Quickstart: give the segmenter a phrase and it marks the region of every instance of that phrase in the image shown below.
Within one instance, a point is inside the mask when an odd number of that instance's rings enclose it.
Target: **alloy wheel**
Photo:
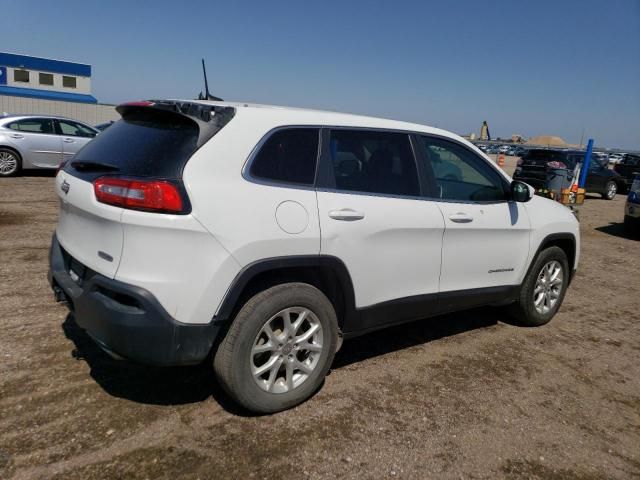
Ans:
[[[271,393],[287,393],[298,387],[308,379],[318,365],[323,348],[323,332],[321,323],[315,314],[306,307],[291,307],[282,310],[270,318],[263,326],[253,342],[250,355],[250,366],[253,379],[261,389]]]
[[[18,167],[18,161],[17,157],[13,153],[6,151],[0,151],[0,175],[8,176],[16,172]]]
[[[552,260],[544,265],[538,275],[533,294],[533,300],[536,311],[540,314],[546,314],[554,308],[558,301],[562,292],[563,284],[563,272],[562,265],[556,260]]]

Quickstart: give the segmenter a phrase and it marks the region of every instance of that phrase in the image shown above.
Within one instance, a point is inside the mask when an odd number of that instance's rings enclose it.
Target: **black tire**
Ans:
[[[636,219],[630,216],[626,215],[624,217],[624,230],[627,235],[632,238],[640,238],[640,219]]]
[[[257,413],[273,413],[290,408],[303,402],[316,392],[327,374],[334,357],[338,343],[338,326],[335,311],[332,304],[322,292],[313,286],[302,283],[288,283],[275,286],[256,294],[246,302],[237,315],[215,353],[214,360],[214,369],[218,379],[225,391],[244,408]],[[251,354],[254,344],[266,323],[281,311],[291,307],[299,307],[310,310],[322,328],[322,349],[313,369],[302,383],[286,392],[274,393],[265,390],[259,386],[252,373],[252,363],[255,359]],[[285,361],[292,356],[290,352],[285,352]]]
[[[612,200],[615,198],[618,188],[617,183],[614,181],[608,181],[605,186],[604,189],[603,193],[601,194],[604,199],[608,200]]]
[[[560,247],[552,246],[541,251],[533,263],[522,284],[518,300],[513,304],[509,306],[508,310],[510,314],[517,323],[523,326],[541,326],[549,322],[557,312],[560,307],[565,296],[570,276],[570,272],[567,257],[564,251]],[[562,283],[559,295],[556,302],[548,312],[542,313],[537,310],[534,303],[534,290],[539,276],[542,272],[543,267],[555,260],[560,264],[562,269]]]
[[[5,172],[1,165],[0,166],[0,177],[4,177],[15,176],[19,174],[21,170],[22,166],[22,160],[20,156],[17,152],[13,150],[8,148],[0,147],[0,163],[3,161],[2,157],[7,155],[12,157],[15,162],[15,169],[13,169]]]

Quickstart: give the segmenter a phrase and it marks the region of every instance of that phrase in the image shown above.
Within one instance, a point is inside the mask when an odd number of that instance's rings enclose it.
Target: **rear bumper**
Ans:
[[[80,266],[83,272],[75,272],[80,278],[74,280],[69,272],[72,259],[61,247],[54,234],[50,251],[49,282],[57,298],[63,296],[74,315],[76,323],[88,333],[102,348],[121,357],[143,363],[157,365],[186,365],[199,363],[206,358],[221,327],[214,323],[199,325],[184,324],[173,319],[152,294],[145,289],[111,279]],[[73,269],[77,268],[78,263],[74,262]]]

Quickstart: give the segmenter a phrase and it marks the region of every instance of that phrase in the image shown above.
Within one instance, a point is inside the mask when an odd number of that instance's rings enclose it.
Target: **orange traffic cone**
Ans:
[[[501,152],[498,157],[498,159],[497,163],[499,167],[503,168],[505,163],[505,158],[503,154]]]

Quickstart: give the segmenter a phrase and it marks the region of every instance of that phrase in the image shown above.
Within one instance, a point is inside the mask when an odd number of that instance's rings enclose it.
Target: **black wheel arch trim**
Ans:
[[[341,329],[341,333],[345,338],[357,336],[375,330],[389,326],[432,316],[516,299],[521,285],[508,285],[457,291],[439,292],[395,299],[356,309],[355,294],[351,277],[345,264],[338,257],[323,255],[303,255],[268,258],[254,262],[244,267],[236,276],[222,301],[217,313],[211,323],[228,325],[233,319],[244,291],[251,281],[261,274],[266,272],[289,268],[306,267],[329,269],[336,274],[344,301],[342,317],[338,319]]]
[[[524,278],[526,278],[542,250],[555,241],[560,240],[566,241],[567,240],[571,241],[573,249],[573,258],[567,258],[569,262],[569,284],[570,284],[576,272],[575,267],[576,255],[577,251],[576,238],[574,234],[567,232],[560,232],[547,235],[541,240],[535,253],[531,260]]]
[[[351,277],[345,264],[337,257],[326,255],[293,255],[295,256],[274,257],[256,261],[245,266],[236,276],[224,297],[216,315],[212,318],[214,323],[225,323],[231,320],[238,301],[245,288],[256,276],[266,272],[290,268],[305,267],[328,269],[334,272],[339,280],[345,304],[344,323],[346,323],[356,315],[355,304],[355,295]]]

